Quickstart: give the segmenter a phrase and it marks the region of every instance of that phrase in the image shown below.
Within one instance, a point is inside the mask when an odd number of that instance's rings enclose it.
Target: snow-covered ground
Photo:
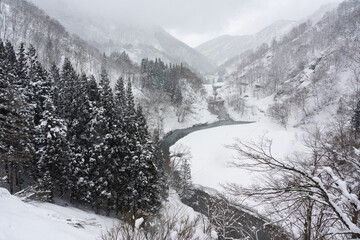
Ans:
[[[257,122],[248,124],[225,126],[194,132],[179,140],[170,150],[173,150],[183,145],[189,148],[192,156],[191,161],[191,166],[193,183],[216,189],[220,191],[223,189],[220,184],[229,183],[236,183],[248,186],[257,181],[260,175],[243,169],[233,168],[229,166],[236,156],[236,152],[228,148],[227,146],[235,143],[237,139],[244,142],[248,142],[252,141],[256,143],[263,137],[273,140],[272,152],[275,157],[283,157],[301,149],[303,145],[301,144],[302,136],[301,130],[293,128],[286,129],[273,122],[267,118],[264,118]]]
[[[215,122],[219,120],[217,116],[209,112],[207,108],[207,103],[204,101],[200,101],[200,102],[193,104],[192,109],[193,113],[188,115],[185,120],[184,122],[178,122],[177,120],[177,116],[174,114],[169,115],[164,121],[164,132],[167,133],[173,130],[187,128],[197,124],[206,123],[210,123]]]
[[[98,240],[104,232],[118,222],[117,218],[112,218],[94,214],[94,213],[81,210],[77,208],[60,206],[55,204],[34,202],[24,202],[18,197],[11,195],[5,188],[0,188],[0,240],[93,240]],[[195,219],[199,214],[189,207],[181,203],[177,194],[171,189],[169,199],[164,205],[162,212],[163,215],[170,218],[174,215],[180,224],[181,220],[189,217],[190,221]],[[204,234],[202,230],[206,220],[205,218],[203,223],[201,220],[197,225],[194,238],[205,239],[212,239]],[[181,229],[176,225],[172,234],[173,240],[177,239],[177,230]],[[216,233],[213,237],[216,238]]]
[[[48,203],[24,202],[19,198],[10,194],[6,189],[0,187],[0,240],[60,240],[96,240],[106,228],[112,226],[116,219],[111,218],[98,215],[75,208],[71,207],[64,207]]]

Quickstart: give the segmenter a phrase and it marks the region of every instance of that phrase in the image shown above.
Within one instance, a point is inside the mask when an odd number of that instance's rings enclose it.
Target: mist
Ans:
[[[157,25],[162,27],[173,35],[191,46],[195,46],[202,42],[223,34],[238,35],[251,34],[260,30],[273,22],[284,19],[289,20],[298,20],[309,15],[318,9],[322,5],[333,2],[335,0],[316,0],[318,1],[306,0],[299,1],[293,0],[255,0],[251,1],[243,0],[228,0],[224,1],[216,0],[195,0],[191,1],[177,0],[158,0],[154,1],[138,0],[30,0],[49,13],[59,13],[59,10],[67,14],[98,18],[124,25],[130,24],[153,25]]]

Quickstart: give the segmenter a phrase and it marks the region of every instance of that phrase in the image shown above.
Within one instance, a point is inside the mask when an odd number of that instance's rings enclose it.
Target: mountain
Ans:
[[[69,58],[78,72],[84,72],[98,76],[103,62],[103,54],[96,48],[92,46],[75,35],[71,35],[59,22],[50,17],[32,3],[22,0],[0,0],[0,16],[1,20],[0,27],[0,35],[3,41],[9,41],[17,48],[22,41],[28,46],[32,43],[37,51],[39,59],[47,69],[54,63],[59,66],[63,62],[64,58]],[[107,65],[109,74],[113,76],[117,76],[136,73],[139,69],[130,62],[119,61],[115,62],[114,59],[107,58]]]
[[[259,46],[264,43],[270,43],[274,38],[278,39],[285,33],[286,33],[294,26],[296,22],[292,21],[283,20],[274,23],[255,34],[251,35],[234,36],[226,35],[221,36],[214,39],[206,42],[195,48],[197,50],[209,58],[214,60],[219,65],[223,63],[227,60],[232,58],[248,50],[253,49]]]
[[[223,94],[228,104],[241,114],[252,113],[253,109],[260,109],[285,125],[297,126],[314,122],[327,122],[335,116],[350,118],[360,96],[360,56],[359,52],[360,46],[359,40],[360,32],[358,27],[360,23],[360,5],[358,1],[344,1],[337,9],[326,14],[315,23],[307,21],[295,27],[279,41],[272,45],[255,51],[239,60],[237,67],[230,74],[224,75],[226,90]]]
[[[212,72],[216,67],[214,63],[206,57],[169,34],[165,30],[158,26],[153,25],[128,22],[122,22],[118,20],[109,20],[102,17],[86,15],[79,12],[64,3],[58,7],[49,9],[45,9],[51,16],[60,22],[72,33],[76,34],[89,43],[104,52],[108,54],[115,51],[119,52],[126,51],[129,55],[131,60],[139,64],[143,58],[147,58],[152,59],[159,58],[168,63],[184,63],[192,68],[204,73]],[[60,3],[55,1],[55,5]]]
[[[202,44],[195,48],[197,50],[201,53],[214,61],[219,65],[224,64],[228,60],[240,55],[248,50],[254,49],[265,43],[270,44],[274,39],[279,40],[286,34],[294,27],[299,25],[304,22],[309,21],[315,23],[320,20],[325,13],[334,9],[339,4],[334,3],[332,4],[328,4],[323,6],[317,11],[310,16],[306,18],[299,21],[281,20],[274,23],[266,27],[257,33],[250,35],[233,36],[225,35],[216,38],[206,42]]]

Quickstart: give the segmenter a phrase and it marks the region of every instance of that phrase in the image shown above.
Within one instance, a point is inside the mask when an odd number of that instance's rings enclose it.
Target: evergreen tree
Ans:
[[[90,76],[87,82],[86,92],[88,104],[89,108],[88,107],[89,120],[86,124],[84,135],[85,139],[84,139],[87,144],[85,148],[83,154],[84,160],[83,168],[85,173],[79,184],[78,188],[82,189],[82,200],[86,203],[91,204],[94,209],[98,210],[103,206],[99,197],[101,194],[101,187],[96,186],[96,182],[97,183],[102,181],[98,179],[102,177],[102,164],[105,164],[100,160],[102,160],[101,149],[103,141],[101,121],[103,112],[101,109],[100,98],[99,90],[95,78],[92,76]]]
[[[27,78],[27,74],[28,70],[27,63],[26,51],[25,48],[24,43],[21,43],[17,54],[17,76],[21,79],[25,81]]]
[[[154,134],[153,140],[154,162],[158,175],[159,175],[158,180],[158,188],[159,196],[163,199],[167,199],[168,195],[168,180],[167,182],[168,177],[165,170],[166,168],[166,164],[164,155],[160,145],[160,140],[158,131],[157,130]]]
[[[173,102],[177,104],[181,104],[182,100],[181,91],[179,84],[180,79],[186,77],[183,70],[183,66],[171,65],[166,65],[160,59],[156,59],[155,62],[147,59],[143,59],[141,63],[141,87],[154,91],[161,91],[167,94]]]
[[[113,199],[111,188],[111,182],[114,182],[115,177],[110,170],[110,168],[112,161],[112,155],[114,151],[114,147],[113,124],[115,120],[114,105],[114,100],[112,91],[110,85],[110,81],[107,73],[104,67],[101,72],[99,84],[100,105],[101,105],[98,120],[100,134],[102,141],[99,146],[98,153],[97,161],[97,165],[99,169],[100,174],[96,180],[95,184],[97,187],[98,198],[103,200],[96,205],[105,203],[109,206],[113,205]]]
[[[115,87],[115,102],[116,108],[117,108],[119,112],[121,112],[125,111],[126,104],[126,100],[125,91],[124,82],[122,77],[119,77],[117,81]]]
[[[78,77],[69,59],[65,58],[62,68],[60,76],[58,102],[57,110],[59,115],[60,116],[67,121],[67,124],[70,124],[76,113],[73,111],[72,106],[75,96],[73,90],[74,92],[74,87],[75,83],[78,79]],[[68,136],[71,137],[71,135]]]
[[[21,176],[23,165],[27,163],[31,158],[31,151],[29,131],[29,113],[27,110],[26,98],[24,94],[21,90],[22,88],[21,81],[17,74],[17,59],[13,47],[9,41],[4,45],[2,41],[0,41],[0,156],[5,168],[7,176],[7,181],[12,194],[15,186],[21,187]]]
[[[353,128],[355,133],[358,134],[360,133],[360,99],[357,104],[357,106],[354,112],[354,114],[352,118],[352,122]]]
[[[50,191],[52,196],[57,187],[61,194],[66,191],[68,191],[70,187],[69,182],[69,175],[68,168],[70,160],[68,154],[70,152],[67,141],[66,134],[67,136],[66,127],[64,121],[56,117],[54,106],[50,95],[47,95],[44,105],[44,110],[42,113],[42,118],[41,123],[37,128],[38,136],[37,140],[38,148],[36,153],[37,157],[37,163],[38,181],[43,191]]]
[[[0,43],[0,157],[6,168],[11,193],[15,185],[20,186],[19,177],[23,167],[19,162],[30,159],[32,150],[36,151],[35,156],[28,169],[35,170],[34,176],[42,191],[50,193],[48,200],[51,200],[55,193],[66,194],[74,201],[89,204],[96,209],[113,210],[134,215],[140,211],[150,212],[159,210],[161,201],[166,197],[167,189],[163,167],[163,160],[159,146],[152,142],[141,107],[136,108],[130,79],[125,90],[123,79],[119,78],[115,87],[114,97],[107,72],[102,69],[98,86],[93,75],[89,78],[84,74],[79,78],[68,58],[65,60],[60,73],[58,68],[53,64],[49,73],[43,69],[37,58],[36,50],[32,45],[26,52],[22,43],[16,56],[11,43]],[[163,87],[166,80],[161,74],[168,68],[160,59],[151,67],[154,76],[160,76],[156,86]],[[125,60],[128,56],[122,53],[121,57]]]
[[[58,114],[57,107],[60,106],[59,100],[60,84],[60,71],[58,67],[54,64],[52,64],[52,65],[49,72],[49,76],[52,88],[52,97],[56,112]]]

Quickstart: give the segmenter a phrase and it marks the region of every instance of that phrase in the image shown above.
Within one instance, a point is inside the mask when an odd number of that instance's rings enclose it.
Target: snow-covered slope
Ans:
[[[226,76],[226,82],[221,94],[226,99],[228,106],[236,108],[239,113],[245,115],[254,114],[262,100],[271,97],[273,104],[269,104],[269,109],[261,109],[265,113],[271,115],[285,125],[296,126],[318,122],[327,122],[339,115],[343,114],[351,116],[353,110],[360,95],[359,66],[359,34],[360,5],[358,1],[344,1],[337,10],[324,15],[316,24],[304,23],[294,28],[275,45],[260,52],[241,59],[240,63],[232,73]]]
[[[300,140],[296,138],[297,130],[292,128],[287,130],[267,118],[263,119],[255,123],[244,124],[228,126],[224,126],[211,129],[203,130],[192,133],[177,142],[172,148],[173,151],[180,148],[185,145],[189,150],[192,157],[190,162],[193,182],[202,186],[212,188],[222,192],[224,190],[220,184],[235,183],[240,183],[244,186],[250,186],[256,182],[261,175],[247,170],[230,167],[231,162],[235,161],[236,151],[232,150],[227,147],[235,143],[237,139],[246,142],[252,141],[256,143],[263,137],[273,140],[273,156],[282,158],[291,153],[300,146],[299,142]]]
[[[77,71],[84,72],[98,76],[103,59],[103,54],[97,49],[76,36],[69,34],[65,28],[57,21],[51,18],[33,4],[23,0],[0,0],[0,16],[1,20],[0,27],[0,35],[3,41],[9,41],[17,48],[21,42],[25,43],[27,47],[32,43],[36,49],[39,58],[43,65],[48,68],[54,63],[59,66],[66,56],[70,59]],[[107,64],[110,75],[118,77],[120,75],[134,73],[136,70],[134,66],[127,64],[127,66],[120,65],[108,59]]]
[[[203,54],[213,60],[219,65],[232,58],[248,50],[253,49],[259,46],[264,43],[270,44],[273,39],[277,39],[285,34],[294,26],[296,22],[292,21],[283,20],[274,23],[255,34],[251,35],[236,36],[224,35],[216,38],[212,40],[206,42],[195,48]]]
[[[124,23],[117,20],[109,20],[99,17],[82,14],[75,8],[64,3],[54,2],[60,6],[57,8],[52,7],[47,9],[48,5],[44,4],[43,6],[49,15],[61,22],[70,32],[76,34],[102,51],[109,54],[114,51],[126,51],[129,55],[132,61],[140,63],[142,58],[147,58],[151,59],[160,58],[165,62],[180,63],[182,62],[199,71],[205,73],[211,72],[215,69],[215,65],[206,57],[169,34],[165,30],[158,26],[128,22]]]
[[[113,223],[117,219],[105,217],[71,207],[64,207],[48,203],[24,202],[19,198],[11,195],[6,189],[0,187],[0,240],[45,240],[49,239],[58,240],[82,240],[98,239],[102,231],[105,231],[107,227],[111,227]]]
[[[302,23],[310,21],[314,24],[318,22],[326,13],[334,9],[338,6],[338,3],[332,3],[330,4],[324,5],[317,11],[308,17],[305,18],[298,21],[282,20],[276,22],[266,27],[257,33],[252,35],[234,36],[225,35],[206,42],[195,48],[203,54],[214,61],[219,65],[224,64],[228,60],[232,63],[231,59],[245,52],[256,48],[265,43],[270,45],[274,39],[279,40],[286,34],[294,27],[299,25]]]
[[[68,207],[48,203],[32,202],[24,202],[18,197],[11,195],[5,188],[0,188],[0,240],[73,240],[96,240],[101,239],[101,235],[118,223],[118,219],[98,215],[91,212],[81,210],[77,208],[66,206]],[[177,239],[177,231],[181,231],[181,221],[187,219],[192,221],[200,215],[191,208],[181,203],[177,194],[172,190],[170,194],[168,202],[164,203],[163,208],[160,213],[164,218],[171,220],[177,219],[177,225],[174,226],[171,232],[171,240]],[[203,231],[204,227],[203,224],[208,224],[205,216],[202,222],[198,222],[194,228],[195,233],[192,239],[216,239],[216,233],[212,233],[213,237],[206,235]]]

